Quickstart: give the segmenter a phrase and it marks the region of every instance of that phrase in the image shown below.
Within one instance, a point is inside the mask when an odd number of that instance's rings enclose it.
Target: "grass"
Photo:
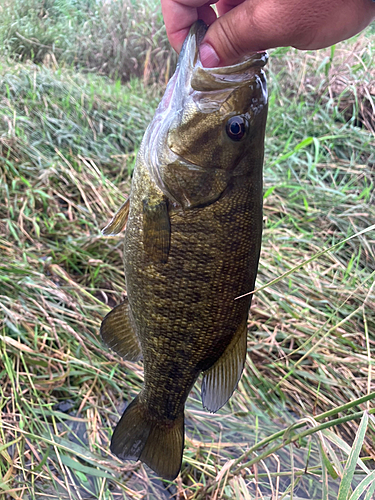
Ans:
[[[84,0],[46,0],[42,2],[35,0],[4,0],[0,6],[0,14],[2,21],[0,28],[0,54],[13,60],[40,63],[53,67],[68,66],[126,81],[135,76],[166,82],[171,75],[171,67],[177,59],[168,43],[158,0],[112,0],[108,1]]]
[[[266,145],[263,251],[249,324],[248,357],[244,375],[230,403],[213,416],[202,409],[198,385],[193,389],[186,408],[187,435],[182,473],[174,483],[162,482],[140,463],[121,462],[108,451],[112,430],[127,402],[138,393],[142,384],[142,364],[125,362],[104,348],[98,334],[101,318],[124,296],[122,237],[102,238],[100,231],[129,193],[131,169],[143,132],[163,91],[163,86],[143,84],[160,79],[157,73],[121,84],[118,72],[96,75],[82,61],[72,68],[68,55],[40,67],[13,49],[2,56],[0,74],[0,350],[0,499],[123,499],[127,498],[250,499],[371,499],[374,491],[374,401],[373,364],[375,337],[375,229],[374,188],[375,140],[366,109],[372,102],[364,97],[374,81],[373,55],[375,40],[371,26],[366,33],[331,50],[308,54],[282,48],[273,52],[268,69],[271,96]],[[68,6],[69,2],[50,2],[49,6]],[[338,80],[348,82],[344,89],[334,84]]]

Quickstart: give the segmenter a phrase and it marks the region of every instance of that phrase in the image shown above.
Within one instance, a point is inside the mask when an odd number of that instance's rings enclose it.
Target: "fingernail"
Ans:
[[[219,57],[214,49],[211,45],[207,43],[203,43],[200,47],[200,59],[203,66],[209,68],[216,67],[219,65],[220,61]]]

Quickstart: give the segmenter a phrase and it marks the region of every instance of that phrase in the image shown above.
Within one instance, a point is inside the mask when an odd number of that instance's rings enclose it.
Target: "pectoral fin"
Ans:
[[[102,234],[106,236],[111,236],[119,234],[125,227],[126,225],[129,213],[129,197],[119,209],[113,217],[107,226],[102,230]]]
[[[236,388],[241,376],[245,363],[247,348],[247,322],[245,321],[238,330],[231,342],[223,354],[215,364],[208,370],[204,374],[201,391],[203,406],[209,411],[214,413],[226,403]]]
[[[129,314],[129,306],[127,298],[126,300],[117,306],[110,312],[105,317],[102,322],[100,330],[101,337],[107,346],[112,349],[126,360],[131,361],[136,361],[142,358],[142,354],[140,344],[136,334],[132,326]]]
[[[170,221],[168,211],[167,201],[164,199],[157,203],[150,203],[146,198],[143,202],[143,243],[145,252],[154,263],[166,263],[167,261],[170,248]]]

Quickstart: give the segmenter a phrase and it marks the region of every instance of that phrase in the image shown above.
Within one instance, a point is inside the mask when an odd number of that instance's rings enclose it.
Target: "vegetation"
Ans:
[[[60,65],[74,67],[124,81],[129,80],[131,76],[143,76],[146,80],[151,77],[168,81],[170,74],[170,68],[176,58],[168,44],[158,0],[45,0],[41,2],[36,0],[3,0],[0,10],[2,22],[0,28],[0,44],[3,54],[20,61],[31,61],[59,67]]]
[[[202,409],[198,383],[187,402],[186,416],[187,434],[182,473],[174,483],[162,482],[141,463],[122,462],[109,453],[110,434],[126,404],[138,393],[142,384],[142,364],[125,362],[103,346],[98,334],[101,318],[124,296],[122,237],[103,238],[100,231],[127,196],[136,153],[144,131],[163,92],[164,81],[173,62],[156,5],[145,1],[137,12],[135,2],[96,2],[89,0],[44,0],[9,0],[1,8],[0,116],[0,409],[0,499],[123,499],[127,498],[232,499],[372,499],[374,492],[374,426],[375,276],[375,211],[374,196],[375,130],[374,124],[375,38],[373,29],[331,50],[308,53],[287,49],[273,50],[268,67],[270,105],[266,144],[263,250],[249,325],[248,358],[243,378],[229,404],[213,416]],[[121,40],[127,32],[129,41],[113,58],[111,40]]]

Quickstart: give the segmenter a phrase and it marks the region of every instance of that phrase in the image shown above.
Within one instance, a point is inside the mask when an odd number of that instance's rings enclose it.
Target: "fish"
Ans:
[[[268,57],[266,52],[252,54],[238,64],[226,67],[204,68],[200,62],[199,47],[208,28],[202,21],[197,21],[191,28],[179,56],[177,66],[139,148],[129,197],[102,232],[106,235],[118,234],[125,226],[124,253],[126,299],[105,317],[101,326],[101,338],[107,346],[129,361],[144,360],[144,385],[140,392],[128,405],[113,433],[110,449],[121,460],[140,460],[164,479],[175,480],[181,468],[184,444],[184,409],[187,398],[198,377],[203,374],[201,389],[202,404],[210,412],[215,412],[227,402],[238,385],[245,363],[247,348],[247,324],[252,294],[235,299],[254,290],[261,247],[262,229],[262,174],[268,99],[264,67]]]

